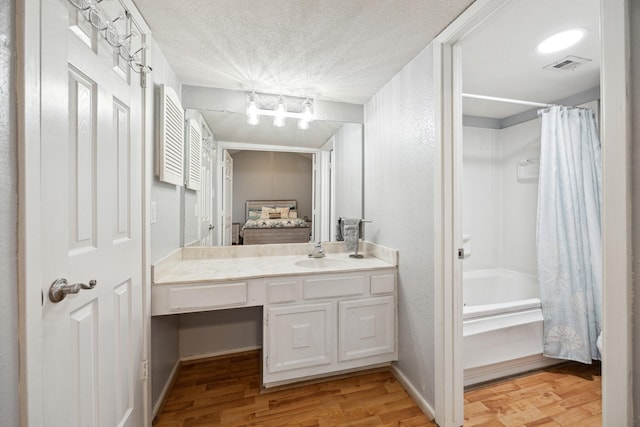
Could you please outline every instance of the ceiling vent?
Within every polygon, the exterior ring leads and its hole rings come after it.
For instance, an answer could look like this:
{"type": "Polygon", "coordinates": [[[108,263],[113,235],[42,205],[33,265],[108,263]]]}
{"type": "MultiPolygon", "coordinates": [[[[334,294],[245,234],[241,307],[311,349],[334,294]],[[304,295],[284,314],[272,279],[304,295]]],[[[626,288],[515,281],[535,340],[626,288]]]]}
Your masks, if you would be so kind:
{"type": "Polygon", "coordinates": [[[580,66],[588,63],[592,61],[589,59],[570,55],[542,68],[549,70],[556,71],[573,71],[579,66],[580,66]]]}

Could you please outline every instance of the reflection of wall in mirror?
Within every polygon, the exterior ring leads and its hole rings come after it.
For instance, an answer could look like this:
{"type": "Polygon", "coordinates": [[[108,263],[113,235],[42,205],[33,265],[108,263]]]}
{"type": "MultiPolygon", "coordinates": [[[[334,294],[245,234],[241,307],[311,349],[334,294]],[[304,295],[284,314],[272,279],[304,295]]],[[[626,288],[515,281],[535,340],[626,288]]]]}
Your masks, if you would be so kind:
{"type": "Polygon", "coordinates": [[[332,189],[334,206],[332,210],[335,217],[331,221],[330,231],[332,241],[335,236],[335,226],[339,217],[354,218],[362,218],[363,190],[362,167],[363,158],[362,131],[362,126],[359,124],[347,123],[333,136],[333,145],[335,161],[333,172],[334,176],[332,189]]]}
{"type": "Polygon", "coordinates": [[[245,223],[245,200],[264,200],[289,199],[298,200],[298,217],[312,216],[312,156],[307,154],[284,152],[256,151],[240,151],[233,154],[234,164],[233,205],[233,222],[245,223]]]}

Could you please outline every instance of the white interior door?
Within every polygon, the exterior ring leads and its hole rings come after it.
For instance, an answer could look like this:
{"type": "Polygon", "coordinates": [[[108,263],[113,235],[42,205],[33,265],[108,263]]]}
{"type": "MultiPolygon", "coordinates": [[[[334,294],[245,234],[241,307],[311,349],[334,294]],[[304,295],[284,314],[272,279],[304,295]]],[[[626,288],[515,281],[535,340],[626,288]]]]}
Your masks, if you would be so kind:
{"type": "MultiPolygon", "coordinates": [[[[67,0],[42,0],[41,69],[41,161],[41,226],[44,231],[41,236],[43,284],[42,321],[42,406],[44,426],[140,426],[144,425],[142,363],[142,315],[141,164],[142,141],[140,76],[130,70],[128,65],[90,24],[86,13],[81,13],[67,0]],[[68,295],[58,302],[52,302],[49,295],[50,284],[58,279],[67,279],[69,284],[96,282],[95,288],[68,295]]],[[[119,2],[103,2],[99,7],[109,19],[114,19],[122,9],[119,2]]],[[[119,25],[134,26],[128,14],[122,14],[119,25]]],[[[134,37],[140,39],[141,31],[134,27],[134,37]]]]}
{"type": "Polygon", "coordinates": [[[227,150],[224,150],[223,183],[223,245],[232,245],[232,200],[233,178],[233,159],[227,150]]]}
{"type": "Polygon", "coordinates": [[[203,147],[202,151],[201,174],[202,179],[201,186],[198,197],[199,197],[200,221],[200,242],[201,246],[213,246],[213,240],[214,223],[213,214],[213,160],[215,151],[213,145],[213,135],[206,125],[202,125],[202,131],[203,147]]]}

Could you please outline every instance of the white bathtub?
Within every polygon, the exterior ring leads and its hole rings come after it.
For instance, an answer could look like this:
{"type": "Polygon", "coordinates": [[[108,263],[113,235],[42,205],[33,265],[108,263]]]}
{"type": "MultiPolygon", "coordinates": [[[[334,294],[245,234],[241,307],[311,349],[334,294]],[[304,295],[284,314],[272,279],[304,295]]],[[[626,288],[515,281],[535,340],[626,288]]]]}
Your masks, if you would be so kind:
{"type": "Polygon", "coordinates": [[[558,360],[543,358],[542,353],[542,316],[537,277],[509,270],[478,270],[464,273],[463,280],[463,365],[465,372],[465,385],[470,385],[558,363],[558,360]]]}

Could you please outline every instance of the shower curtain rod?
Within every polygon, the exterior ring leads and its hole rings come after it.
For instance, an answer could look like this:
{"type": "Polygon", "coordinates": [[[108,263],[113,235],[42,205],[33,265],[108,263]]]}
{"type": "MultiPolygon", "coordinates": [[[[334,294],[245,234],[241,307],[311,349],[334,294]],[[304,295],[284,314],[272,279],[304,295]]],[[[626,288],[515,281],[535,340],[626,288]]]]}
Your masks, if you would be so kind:
{"type": "Polygon", "coordinates": [[[501,102],[533,106],[540,107],[550,107],[556,105],[554,104],[541,103],[535,102],[527,101],[505,98],[495,97],[480,95],[466,93],[462,93],[462,97],[469,98],[485,100],[501,102]]]}

